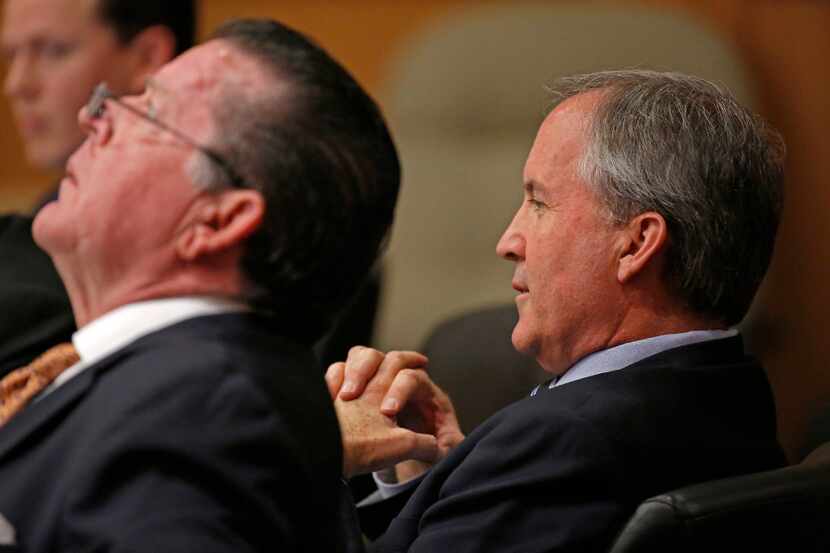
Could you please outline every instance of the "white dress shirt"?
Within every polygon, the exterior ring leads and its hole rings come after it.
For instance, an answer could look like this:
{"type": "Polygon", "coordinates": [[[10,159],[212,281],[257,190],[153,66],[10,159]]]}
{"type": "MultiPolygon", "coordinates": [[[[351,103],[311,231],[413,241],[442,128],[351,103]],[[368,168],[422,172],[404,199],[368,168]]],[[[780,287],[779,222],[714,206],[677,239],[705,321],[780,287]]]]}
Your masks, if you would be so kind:
{"type": "Polygon", "coordinates": [[[226,298],[214,296],[185,296],[144,301],[128,304],[117,308],[94,320],[73,334],[72,341],[81,360],[62,372],[36,399],[40,399],[82,372],[86,368],[114,352],[123,348],[143,336],[185,320],[202,316],[251,310],[246,304],[226,298]]]}

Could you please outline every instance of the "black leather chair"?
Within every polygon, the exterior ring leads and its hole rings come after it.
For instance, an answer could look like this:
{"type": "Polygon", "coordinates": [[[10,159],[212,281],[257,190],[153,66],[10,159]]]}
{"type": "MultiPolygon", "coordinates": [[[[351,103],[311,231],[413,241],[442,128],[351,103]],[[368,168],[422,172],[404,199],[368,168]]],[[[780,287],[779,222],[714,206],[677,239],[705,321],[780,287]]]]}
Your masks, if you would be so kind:
{"type": "Polygon", "coordinates": [[[812,553],[830,553],[830,441],[815,450],[799,464],[780,469],[694,485],[651,498],[642,503],[617,538],[609,553],[763,552],[812,553]]]}

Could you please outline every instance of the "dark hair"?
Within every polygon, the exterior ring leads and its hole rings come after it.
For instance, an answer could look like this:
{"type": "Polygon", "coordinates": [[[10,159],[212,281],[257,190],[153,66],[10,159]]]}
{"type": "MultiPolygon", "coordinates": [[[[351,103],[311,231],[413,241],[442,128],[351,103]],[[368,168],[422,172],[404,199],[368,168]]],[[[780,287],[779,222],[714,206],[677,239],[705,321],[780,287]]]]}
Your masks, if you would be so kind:
{"type": "Polygon", "coordinates": [[[112,26],[123,43],[128,43],[143,30],[152,26],[160,25],[170,28],[176,40],[175,54],[177,55],[192,47],[195,42],[197,11],[195,0],[98,0],[98,12],[100,19],[112,26]]]}
{"type": "MultiPolygon", "coordinates": [[[[253,286],[248,298],[255,308],[273,310],[291,322],[293,335],[309,343],[320,336],[362,285],[384,245],[393,217],[399,188],[400,170],[396,149],[378,107],[344,68],[305,36],[277,22],[265,20],[238,20],[222,25],[211,38],[223,40],[259,61],[272,76],[275,86],[256,99],[240,90],[226,90],[214,110],[218,134],[213,141],[216,150],[227,156],[249,186],[258,190],[266,200],[266,217],[260,229],[249,238],[242,261],[243,272],[253,286]]],[[[221,172],[213,171],[213,184],[223,184],[221,172]]]]}
{"type": "Polygon", "coordinates": [[[570,97],[593,90],[604,91],[591,123],[589,146],[580,166],[583,177],[595,190],[616,223],[623,224],[642,211],[660,212],[667,222],[669,234],[665,277],[670,290],[693,311],[731,326],[743,319],[770,263],[783,203],[784,143],[779,133],[717,86],[705,80],[681,74],[626,69],[563,78],[553,89],[558,104],[570,97]]]}

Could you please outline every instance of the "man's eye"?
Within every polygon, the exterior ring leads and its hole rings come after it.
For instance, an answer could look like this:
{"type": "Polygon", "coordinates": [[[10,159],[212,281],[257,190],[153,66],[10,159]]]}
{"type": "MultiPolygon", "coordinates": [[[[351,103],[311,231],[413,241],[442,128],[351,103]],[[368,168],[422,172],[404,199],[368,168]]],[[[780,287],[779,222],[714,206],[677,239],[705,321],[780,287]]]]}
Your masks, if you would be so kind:
{"type": "Polygon", "coordinates": [[[536,211],[539,211],[547,207],[544,203],[533,198],[528,198],[527,201],[530,206],[536,211]]]}
{"type": "Polygon", "coordinates": [[[63,42],[46,42],[41,45],[40,52],[44,57],[54,60],[62,59],[71,53],[75,49],[76,45],[71,43],[63,42]]]}

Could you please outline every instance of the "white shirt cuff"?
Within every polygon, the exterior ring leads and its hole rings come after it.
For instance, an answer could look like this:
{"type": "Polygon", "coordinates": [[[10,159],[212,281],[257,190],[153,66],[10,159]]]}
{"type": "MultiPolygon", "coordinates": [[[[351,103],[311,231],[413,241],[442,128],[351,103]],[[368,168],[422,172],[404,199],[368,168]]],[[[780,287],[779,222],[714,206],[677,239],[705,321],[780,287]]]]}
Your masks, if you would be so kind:
{"type": "Polygon", "coordinates": [[[404,482],[389,482],[384,479],[384,473],[380,471],[378,472],[374,472],[372,476],[377,486],[379,494],[382,499],[387,499],[411,489],[418,485],[424,477],[429,471],[427,471],[415,477],[404,482]]]}

